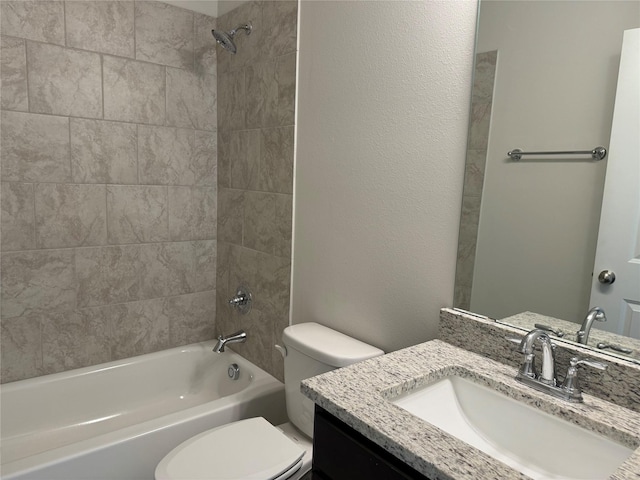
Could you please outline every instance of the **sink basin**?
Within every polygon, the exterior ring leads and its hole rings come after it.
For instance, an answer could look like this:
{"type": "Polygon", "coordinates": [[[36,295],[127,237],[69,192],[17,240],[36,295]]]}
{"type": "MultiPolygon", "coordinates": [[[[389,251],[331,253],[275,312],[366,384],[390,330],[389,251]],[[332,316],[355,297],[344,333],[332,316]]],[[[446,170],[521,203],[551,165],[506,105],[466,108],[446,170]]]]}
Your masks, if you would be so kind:
{"type": "Polygon", "coordinates": [[[428,385],[391,400],[396,405],[534,479],[606,479],[633,453],[632,449],[517,401],[489,388],[459,376],[448,376],[428,385]]]}

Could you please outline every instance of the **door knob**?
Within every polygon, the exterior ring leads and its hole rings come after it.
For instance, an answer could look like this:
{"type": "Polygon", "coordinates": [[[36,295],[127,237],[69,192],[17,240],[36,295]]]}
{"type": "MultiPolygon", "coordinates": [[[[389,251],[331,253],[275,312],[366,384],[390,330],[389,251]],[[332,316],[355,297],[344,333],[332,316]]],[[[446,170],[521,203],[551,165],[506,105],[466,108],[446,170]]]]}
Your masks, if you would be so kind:
{"type": "Polygon", "coordinates": [[[614,272],[609,270],[605,270],[601,271],[598,277],[598,281],[603,284],[610,284],[614,283],[616,277],[614,272]]]}

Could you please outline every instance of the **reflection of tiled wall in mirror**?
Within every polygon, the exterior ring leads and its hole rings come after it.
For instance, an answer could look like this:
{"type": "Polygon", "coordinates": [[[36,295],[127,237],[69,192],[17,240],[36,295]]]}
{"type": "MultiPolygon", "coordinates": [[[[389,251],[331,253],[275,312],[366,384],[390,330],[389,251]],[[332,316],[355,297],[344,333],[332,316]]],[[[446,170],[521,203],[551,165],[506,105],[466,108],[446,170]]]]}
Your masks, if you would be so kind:
{"type": "Polygon", "coordinates": [[[476,54],[469,129],[460,227],[458,245],[457,262],[454,297],[454,307],[469,309],[470,303],[479,219],[484,177],[496,68],[498,50],[476,54]]]}

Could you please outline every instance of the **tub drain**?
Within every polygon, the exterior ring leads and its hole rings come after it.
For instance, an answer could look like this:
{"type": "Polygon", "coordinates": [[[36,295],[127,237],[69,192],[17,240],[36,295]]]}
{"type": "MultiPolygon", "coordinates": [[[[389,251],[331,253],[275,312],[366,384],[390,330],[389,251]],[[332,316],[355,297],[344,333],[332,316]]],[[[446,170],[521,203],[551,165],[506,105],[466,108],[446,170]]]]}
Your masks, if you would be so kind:
{"type": "Polygon", "coordinates": [[[228,375],[230,379],[234,380],[238,380],[240,375],[240,371],[239,366],[235,363],[229,365],[228,370],[228,375]]]}

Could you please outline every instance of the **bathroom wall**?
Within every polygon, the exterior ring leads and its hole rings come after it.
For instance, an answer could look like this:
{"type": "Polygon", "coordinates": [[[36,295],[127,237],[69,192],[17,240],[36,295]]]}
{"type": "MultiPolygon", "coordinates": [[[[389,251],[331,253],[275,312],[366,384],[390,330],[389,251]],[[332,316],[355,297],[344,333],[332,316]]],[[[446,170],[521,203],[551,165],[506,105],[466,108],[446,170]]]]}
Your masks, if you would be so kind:
{"type": "Polygon", "coordinates": [[[237,8],[217,19],[219,28],[226,31],[251,22],[253,29],[249,37],[241,30],[235,38],[238,53],[234,55],[218,48],[218,164],[217,311],[216,328],[218,333],[229,334],[243,328],[248,334],[248,341],[232,348],[278,378],[283,380],[283,362],[273,345],[280,342],[282,331],[289,323],[291,259],[291,229],[293,186],[297,32],[297,1],[253,1],[237,8]],[[240,315],[227,304],[239,285],[247,286],[253,292],[253,307],[249,315],[240,315]]]}
{"type": "Polygon", "coordinates": [[[1,5],[1,153],[1,300],[2,382],[11,381],[132,356],[213,337],[215,327],[217,170],[216,107],[216,54],[210,31],[216,25],[213,18],[157,2],[3,1],[1,5]]]}
{"type": "Polygon", "coordinates": [[[553,150],[591,149],[599,145],[609,146],[609,142],[623,30],[640,26],[640,1],[543,2],[535,1],[482,1],[479,28],[479,51],[500,50],[489,139],[471,304],[472,310],[498,319],[527,310],[580,323],[588,308],[604,181],[607,161],[545,159],[510,162],[505,160],[506,152],[515,148],[532,151],[553,150]]]}
{"type": "Polygon", "coordinates": [[[492,103],[495,80],[495,74],[498,51],[476,53],[473,80],[470,120],[467,145],[462,203],[453,306],[468,310],[470,305],[480,211],[483,189],[487,150],[489,135],[492,103]]]}
{"type": "Polygon", "coordinates": [[[473,1],[428,1],[418,2],[300,2],[300,44],[292,297],[292,322],[317,321],[388,351],[436,338],[439,307],[452,304],[469,111],[477,3],[473,1]]]}

